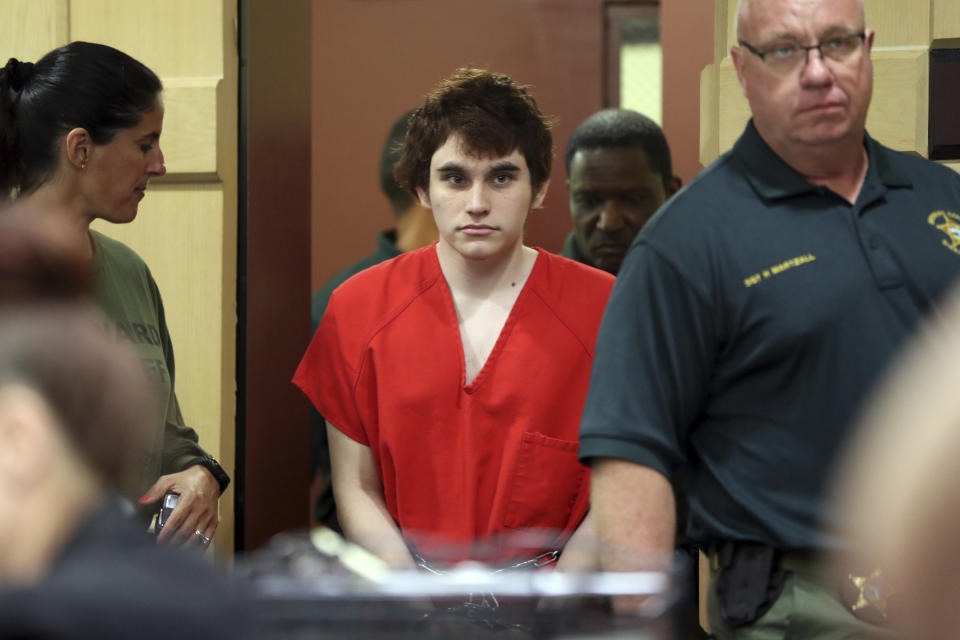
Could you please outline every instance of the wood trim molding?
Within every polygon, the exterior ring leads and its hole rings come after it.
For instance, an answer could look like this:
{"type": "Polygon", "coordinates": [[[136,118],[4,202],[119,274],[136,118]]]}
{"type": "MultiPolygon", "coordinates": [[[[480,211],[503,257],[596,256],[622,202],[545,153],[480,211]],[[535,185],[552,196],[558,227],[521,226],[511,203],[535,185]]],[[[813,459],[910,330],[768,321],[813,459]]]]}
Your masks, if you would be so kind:
{"type": "Polygon", "coordinates": [[[216,181],[222,178],[219,164],[217,127],[210,125],[217,122],[220,77],[163,78],[165,114],[162,142],[167,168],[166,181],[216,181]]]}

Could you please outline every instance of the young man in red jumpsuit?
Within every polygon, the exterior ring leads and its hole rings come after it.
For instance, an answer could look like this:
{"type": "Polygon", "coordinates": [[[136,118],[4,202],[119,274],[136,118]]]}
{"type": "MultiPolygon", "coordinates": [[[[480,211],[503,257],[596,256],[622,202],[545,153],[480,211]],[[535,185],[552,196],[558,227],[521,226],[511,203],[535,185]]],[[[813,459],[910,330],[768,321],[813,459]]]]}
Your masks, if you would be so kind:
{"type": "Polygon", "coordinates": [[[440,84],[413,115],[395,176],[432,211],[439,230],[439,242],[367,269],[335,289],[321,324],[293,379],[327,420],[335,494],[340,522],[346,535],[398,568],[414,566],[416,554],[433,564],[469,558],[506,566],[566,547],[557,566],[573,570],[589,566],[592,523],[588,513],[589,472],[577,462],[578,424],[589,380],[595,337],[614,278],[608,274],[522,243],[527,214],[541,205],[548,187],[552,154],[551,127],[526,89],[507,77],[476,69],[462,69],[440,84]]]}

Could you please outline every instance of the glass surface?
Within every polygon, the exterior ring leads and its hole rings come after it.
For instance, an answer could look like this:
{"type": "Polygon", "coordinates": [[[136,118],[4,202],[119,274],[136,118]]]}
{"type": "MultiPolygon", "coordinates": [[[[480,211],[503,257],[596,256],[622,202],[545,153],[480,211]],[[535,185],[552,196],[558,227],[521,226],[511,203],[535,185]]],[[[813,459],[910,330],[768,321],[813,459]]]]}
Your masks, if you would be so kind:
{"type": "Polygon", "coordinates": [[[650,562],[649,568],[628,573],[561,573],[551,569],[497,570],[477,562],[463,562],[438,573],[420,570],[390,571],[377,559],[357,557],[368,554],[328,530],[317,530],[276,535],[267,546],[238,563],[235,574],[251,586],[255,601],[254,612],[268,638],[456,638],[462,640],[489,638],[624,638],[666,640],[681,637],[674,632],[678,612],[689,612],[690,579],[696,566],[684,554],[676,554],[670,564],[650,562]],[[611,596],[643,596],[637,612],[622,616],[611,612],[611,596]]]}

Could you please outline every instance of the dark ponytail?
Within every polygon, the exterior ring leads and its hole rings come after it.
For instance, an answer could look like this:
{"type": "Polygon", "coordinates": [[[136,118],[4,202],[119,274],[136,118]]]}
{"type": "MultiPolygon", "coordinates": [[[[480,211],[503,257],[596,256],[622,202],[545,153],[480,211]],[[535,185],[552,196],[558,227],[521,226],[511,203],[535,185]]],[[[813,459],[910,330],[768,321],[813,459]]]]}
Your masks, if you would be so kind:
{"type": "Polygon", "coordinates": [[[0,72],[0,197],[33,191],[53,175],[58,163],[58,141],[73,128],[85,128],[96,145],[109,143],[117,131],[137,125],[143,113],[155,107],[162,88],[160,80],[150,69],[126,54],[106,45],[83,42],[74,42],[49,52],[35,64],[22,62],[12,58],[0,72]]]}
{"type": "Polygon", "coordinates": [[[21,62],[12,57],[0,72],[0,194],[6,195],[17,182],[20,173],[18,148],[19,144],[16,122],[16,106],[24,86],[32,74],[34,64],[21,62]]]}
{"type": "Polygon", "coordinates": [[[24,86],[31,76],[33,71],[34,65],[33,63],[19,61],[15,58],[11,58],[8,62],[4,69],[9,79],[9,84],[11,89],[16,92],[22,91],[24,86]]]}

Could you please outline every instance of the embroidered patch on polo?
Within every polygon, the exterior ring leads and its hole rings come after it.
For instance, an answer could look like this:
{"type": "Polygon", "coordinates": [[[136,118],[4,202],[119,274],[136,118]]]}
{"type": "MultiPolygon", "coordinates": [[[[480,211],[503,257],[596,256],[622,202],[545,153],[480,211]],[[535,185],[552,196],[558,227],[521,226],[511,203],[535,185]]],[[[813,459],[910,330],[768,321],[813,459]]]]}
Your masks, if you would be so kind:
{"type": "Polygon", "coordinates": [[[928,216],[928,223],[935,227],[946,234],[947,238],[942,241],[943,245],[955,253],[960,254],[960,217],[957,213],[945,211],[935,211],[928,216]]]}

